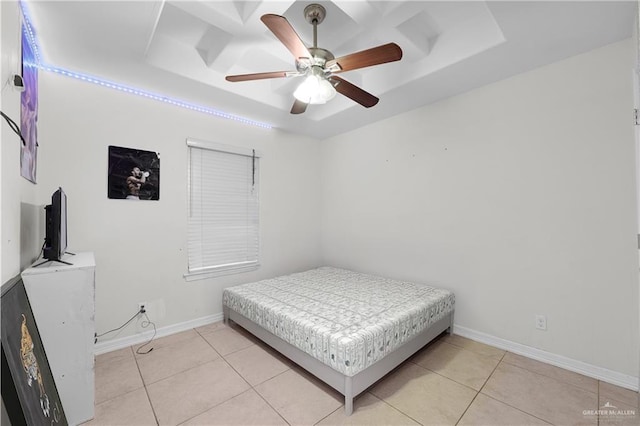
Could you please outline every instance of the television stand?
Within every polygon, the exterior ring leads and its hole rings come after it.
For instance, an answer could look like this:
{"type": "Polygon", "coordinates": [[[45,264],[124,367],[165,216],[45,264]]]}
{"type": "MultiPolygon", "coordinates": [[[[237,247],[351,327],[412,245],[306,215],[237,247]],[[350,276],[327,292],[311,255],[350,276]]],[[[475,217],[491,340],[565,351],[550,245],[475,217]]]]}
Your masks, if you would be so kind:
{"type": "Polygon", "coordinates": [[[46,264],[50,262],[57,262],[68,265],[73,265],[72,263],[58,259],[48,259],[32,266],[33,268],[38,267],[42,265],[46,264]]]}
{"type": "MultiPolygon", "coordinates": [[[[92,252],[79,252],[73,258],[73,266],[55,264],[50,267],[28,268],[21,273],[25,288],[42,341],[60,399],[69,425],[79,425],[93,418],[95,413],[94,337],[95,333],[95,258],[92,252]]],[[[34,383],[35,389],[37,394],[38,384],[34,383]]],[[[4,386],[5,377],[3,373],[2,380],[4,386]]]]}

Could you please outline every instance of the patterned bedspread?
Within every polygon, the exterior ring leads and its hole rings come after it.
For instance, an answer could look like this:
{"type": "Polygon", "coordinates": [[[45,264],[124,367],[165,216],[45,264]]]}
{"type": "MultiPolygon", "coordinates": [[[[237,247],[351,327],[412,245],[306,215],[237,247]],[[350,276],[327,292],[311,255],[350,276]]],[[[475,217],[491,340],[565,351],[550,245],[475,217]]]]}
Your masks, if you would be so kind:
{"type": "Polygon", "coordinates": [[[224,289],[223,304],[270,332],[336,370],[351,377],[376,362],[454,310],[455,299],[453,292],[424,285],[394,280],[330,267],[322,267],[317,269],[224,289]]]}

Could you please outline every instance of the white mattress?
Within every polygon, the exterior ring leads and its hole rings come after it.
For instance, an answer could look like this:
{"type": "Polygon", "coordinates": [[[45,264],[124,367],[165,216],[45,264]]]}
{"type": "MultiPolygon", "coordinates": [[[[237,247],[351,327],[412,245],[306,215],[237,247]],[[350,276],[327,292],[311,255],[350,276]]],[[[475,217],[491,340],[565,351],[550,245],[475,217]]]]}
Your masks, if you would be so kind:
{"type": "Polygon", "coordinates": [[[348,376],[352,376],[376,362],[454,310],[455,299],[453,292],[415,283],[398,281],[330,267],[324,267],[312,270],[224,289],[223,304],[282,339],[334,369],[348,376]]]}

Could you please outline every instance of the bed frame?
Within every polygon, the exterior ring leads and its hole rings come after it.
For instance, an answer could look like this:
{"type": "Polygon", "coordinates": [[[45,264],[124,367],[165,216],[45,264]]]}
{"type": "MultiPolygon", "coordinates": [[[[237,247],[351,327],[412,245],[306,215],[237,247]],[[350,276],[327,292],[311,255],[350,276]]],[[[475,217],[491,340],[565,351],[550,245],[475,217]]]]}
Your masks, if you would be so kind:
{"type": "Polygon", "coordinates": [[[451,334],[453,330],[454,311],[448,314],[394,351],[353,376],[347,376],[322,363],[316,359],[275,335],[250,320],[227,306],[223,306],[224,322],[233,321],[315,376],[344,395],[345,414],[349,416],[353,413],[353,399],[439,335],[445,331],[451,334]]]}

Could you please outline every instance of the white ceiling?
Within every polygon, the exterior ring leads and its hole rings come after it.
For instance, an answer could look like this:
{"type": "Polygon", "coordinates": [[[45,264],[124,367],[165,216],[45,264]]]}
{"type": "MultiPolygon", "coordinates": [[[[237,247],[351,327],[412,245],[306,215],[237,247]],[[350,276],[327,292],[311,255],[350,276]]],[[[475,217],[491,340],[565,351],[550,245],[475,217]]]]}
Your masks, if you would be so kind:
{"type": "Polygon", "coordinates": [[[319,2],[327,9],[327,16],[318,29],[318,46],[330,50],[336,57],[390,42],[396,42],[404,50],[401,61],[343,73],[342,77],[380,98],[378,105],[368,109],[340,95],[324,105],[312,105],[301,115],[290,114],[294,91],[301,78],[288,78],[232,83],[225,80],[225,75],[272,71],[295,70],[293,56],[259,20],[263,14],[272,13],[285,16],[308,46],[313,44],[312,26],[304,19],[303,10],[311,1],[27,1],[27,7],[38,37],[42,59],[46,64],[88,74],[270,124],[283,130],[319,138],[326,138],[540,66],[596,48],[631,36],[637,2],[584,2],[384,1],[348,0],[319,2]]]}

